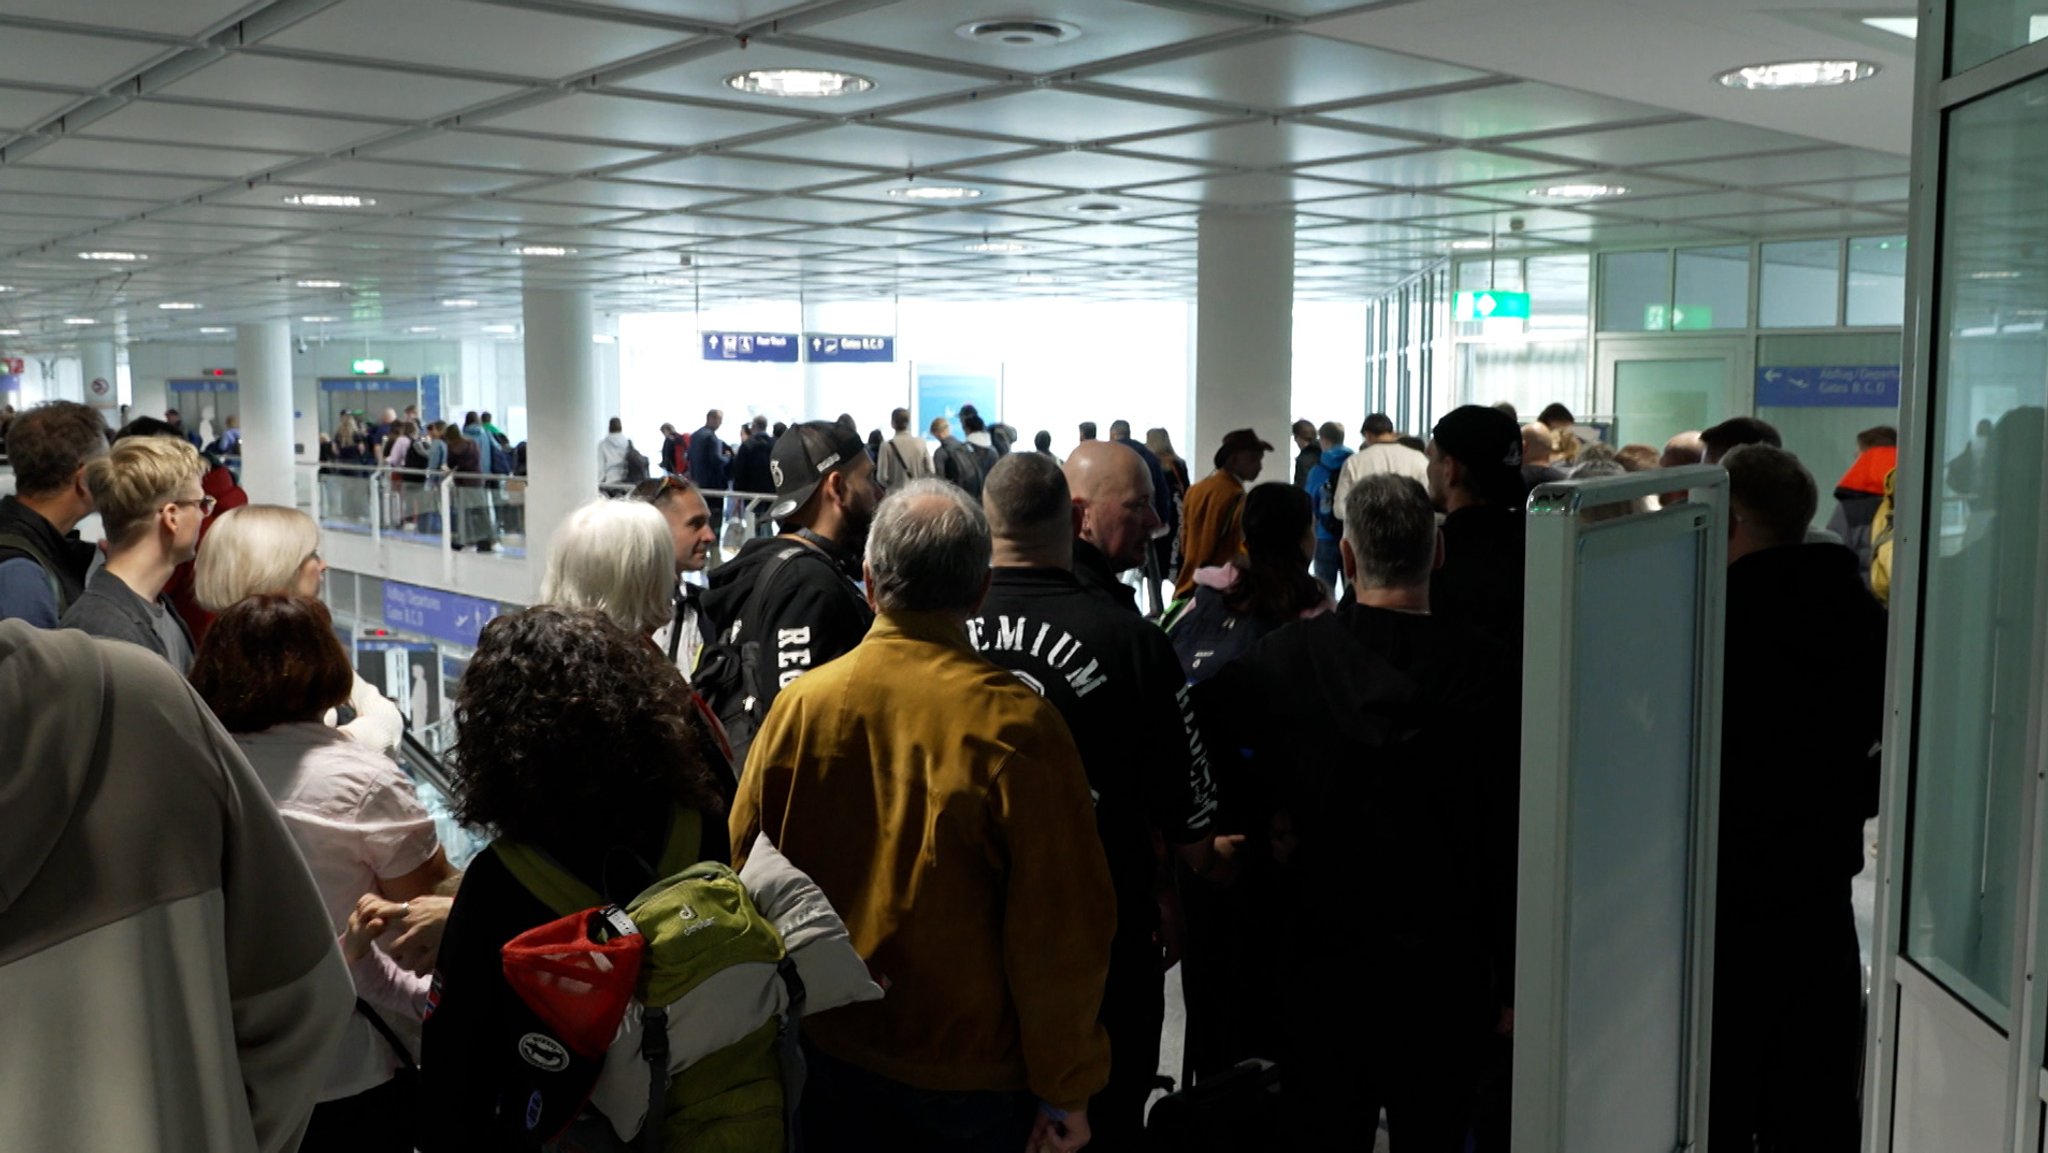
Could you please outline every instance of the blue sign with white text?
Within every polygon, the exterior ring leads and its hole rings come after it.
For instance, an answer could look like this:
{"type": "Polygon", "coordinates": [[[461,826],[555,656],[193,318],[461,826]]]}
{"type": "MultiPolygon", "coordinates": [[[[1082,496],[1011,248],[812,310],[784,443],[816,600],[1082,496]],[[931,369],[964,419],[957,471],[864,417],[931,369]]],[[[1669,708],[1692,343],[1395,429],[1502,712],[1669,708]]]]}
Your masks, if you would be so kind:
{"type": "Polygon", "coordinates": [[[1755,403],[1758,407],[1897,407],[1900,397],[1900,366],[1894,365],[1762,367],[1756,370],[1755,403]]]}
{"type": "Polygon", "coordinates": [[[387,627],[401,629],[473,647],[484,625],[500,613],[500,606],[494,601],[391,581],[385,581],[383,619],[387,627]]]}
{"type": "Polygon", "coordinates": [[[707,360],[747,362],[794,363],[798,361],[802,342],[800,336],[792,333],[726,332],[704,332],[703,337],[703,358],[707,360]]]}
{"type": "Polygon", "coordinates": [[[369,377],[352,376],[339,378],[319,378],[318,388],[323,391],[400,392],[415,391],[418,381],[412,378],[369,377]]]}
{"type": "Polygon", "coordinates": [[[805,338],[809,361],[820,363],[886,363],[894,361],[894,336],[811,333],[805,338]]]}
{"type": "Polygon", "coordinates": [[[238,392],[237,377],[210,377],[200,379],[175,379],[167,382],[167,389],[172,392],[190,392],[213,391],[238,392]]]}

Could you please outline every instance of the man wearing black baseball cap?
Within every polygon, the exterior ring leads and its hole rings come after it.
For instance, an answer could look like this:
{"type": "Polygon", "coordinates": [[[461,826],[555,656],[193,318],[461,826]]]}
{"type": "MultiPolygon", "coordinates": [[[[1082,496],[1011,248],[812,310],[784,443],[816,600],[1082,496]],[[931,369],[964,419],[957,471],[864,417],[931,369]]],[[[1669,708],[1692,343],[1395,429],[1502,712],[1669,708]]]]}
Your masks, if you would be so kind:
{"type": "Polygon", "coordinates": [[[1432,611],[1441,616],[1460,619],[1520,653],[1522,642],[1524,539],[1521,429],[1513,417],[1487,406],[1468,405],[1454,410],[1437,422],[1427,449],[1429,494],[1439,512],[1446,514],[1442,525],[1446,559],[1431,581],[1432,611]]]}
{"type": "Polygon", "coordinates": [[[858,586],[868,531],[882,494],[874,481],[874,465],[858,435],[834,421],[812,421],[790,427],[773,445],[770,466],[777,498],[766,515],[779,522],[783,535],[749,542],[732,561],[712,572],[702,610],[718,631],[695,680],[726,726],[736,761],[744,763],[745,747],[778,693],[803,673],[851,650],[866,634],[874,616],[858,586]]]}
{"type": "Polygon", "coordinates": [[[1250,428],[1228,432],[1213,458],[1216,472],[1189,488],[1182,507],[1182,567],[1176,579],[1175,597],[1191,596],[1197,569],[1226,564],[1235,558],[1242,545],[1241,512],[1246,489],[1262,470],[1264,455],[1274,449],[1250,428]]]}

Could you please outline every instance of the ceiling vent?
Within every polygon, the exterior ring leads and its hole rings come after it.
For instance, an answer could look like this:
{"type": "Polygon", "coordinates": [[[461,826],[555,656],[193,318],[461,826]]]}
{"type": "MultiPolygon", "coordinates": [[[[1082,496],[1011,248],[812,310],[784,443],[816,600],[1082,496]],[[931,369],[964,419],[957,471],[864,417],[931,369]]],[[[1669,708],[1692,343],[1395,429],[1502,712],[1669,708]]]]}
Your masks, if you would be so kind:
{"type": "Polygon", "coordinates": [[[956,28],[958,35],[965,39],[998,47],[1016,49],[1041,48],[1073,40],[1081,34],[1081,29],[1074,25],[1058,21],[1027,18],[1005,18],[969,22],[956,28]]]}
{"type": "Polygon", "coordinates": [[[1102,216],[1118,215],[1125,212],[1127,207],[1120,202],[1100,200],[1090,200],[1073,203],[1068,210],[1079,215],[1102,216]]]}

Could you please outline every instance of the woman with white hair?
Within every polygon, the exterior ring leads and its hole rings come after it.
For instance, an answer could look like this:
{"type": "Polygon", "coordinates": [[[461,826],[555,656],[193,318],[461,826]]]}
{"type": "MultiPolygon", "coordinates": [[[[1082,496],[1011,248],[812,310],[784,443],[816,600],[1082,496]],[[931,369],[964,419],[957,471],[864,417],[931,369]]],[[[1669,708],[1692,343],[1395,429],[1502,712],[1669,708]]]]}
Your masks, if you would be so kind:
{"type": "Polygon", "coordinates": [[[575,510],[554,536],[540,593],[541,602],[572,610],[597,610],[632,635],[648,638],[671,619],[676,567],[674,541],[664,516],[649,503],[629,500],[599,500],[575,510]]]}
{"type": "MultiPolygon", "coordinates": [[[[327,566],[319,554],[320,532],[312,518],[294,508],[272,505],[249,505],[222,513],[210,526],[195,565],[194,594],[201,606],[216,614],[258,594],[296,595],[318,600],[327,566]]],[[[348,704],[356,716],[338,728],[346,735],[373,751],[388,754],[398,750],[406,724],[398,707],[357,674],[348,704]]]]}

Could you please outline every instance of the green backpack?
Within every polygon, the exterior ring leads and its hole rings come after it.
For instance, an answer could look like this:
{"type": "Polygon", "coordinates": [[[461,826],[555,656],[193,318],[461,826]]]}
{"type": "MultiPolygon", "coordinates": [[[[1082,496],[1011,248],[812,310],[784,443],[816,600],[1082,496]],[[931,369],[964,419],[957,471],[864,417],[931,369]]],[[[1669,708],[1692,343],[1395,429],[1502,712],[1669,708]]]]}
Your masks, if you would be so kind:
{"type": "MultiPolygon", "coordinates": [[[[629,1018],[605,1055],[604,1068],[586,1109],[548,1148],[598,1153],[636,1149],[646,1153],[786,1153],[794,1148],[794,1113],[803,1075],[795,1025],[803,1010],[804,990],[781,937],[756,907],[734,871],[718,862],[694,862],[701,839],[701,816],[686,808],[679,813],[659,870],[663,877],[630,901],[623,910],[645,941],[636,991],[640,1025],[629,1018]]],[[[511,873],[538,899],[564,917],[612,904],[536,847],[500,840],[492,848],[511,873]]]]}

